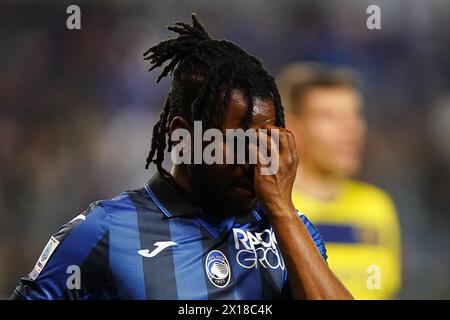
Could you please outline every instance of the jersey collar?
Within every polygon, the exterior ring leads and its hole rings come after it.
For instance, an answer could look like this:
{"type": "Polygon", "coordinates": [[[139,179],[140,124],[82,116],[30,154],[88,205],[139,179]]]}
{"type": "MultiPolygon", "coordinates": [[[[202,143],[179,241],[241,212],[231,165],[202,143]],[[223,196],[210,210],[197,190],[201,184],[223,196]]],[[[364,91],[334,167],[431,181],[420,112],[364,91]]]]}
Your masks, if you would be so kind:
{"type": "MultiPolygon", "coordinates": [[[[154,175],[145,186],[145,190],[149,196],[167,218],[185,216],[197,216],[201,215],[201,208],[197,206],[189,199],[187,195],[176,186],[174,182],[169,180],[170,178],[164,176],[157,172],[154,175]]],[[[235,218],[237,223],[248,223],[262,220],[256,209],[253,209],[252,212],[244,216],[235,218]]]]}

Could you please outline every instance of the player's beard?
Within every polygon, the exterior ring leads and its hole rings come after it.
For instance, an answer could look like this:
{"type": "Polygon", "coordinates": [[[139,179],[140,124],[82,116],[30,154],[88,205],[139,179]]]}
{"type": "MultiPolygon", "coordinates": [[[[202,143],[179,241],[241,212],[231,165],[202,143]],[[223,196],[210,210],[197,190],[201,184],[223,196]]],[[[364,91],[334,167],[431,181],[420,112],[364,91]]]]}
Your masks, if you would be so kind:
{"type": "Polygon", "coordinates": [[[209,214],[210,214],[218,218],[225,218],[231,216],[243,216],[249,213],[252,209],[256,200],[256,197],[250,198],[239,199],[230,193],[232,181],[222,178],[218,175],[222,174],[226,175],[226,172],[218,170],[216,172],[214,166],[204,165],[191,165],[188,171],[192,185],[194,202],[209,214]]]}

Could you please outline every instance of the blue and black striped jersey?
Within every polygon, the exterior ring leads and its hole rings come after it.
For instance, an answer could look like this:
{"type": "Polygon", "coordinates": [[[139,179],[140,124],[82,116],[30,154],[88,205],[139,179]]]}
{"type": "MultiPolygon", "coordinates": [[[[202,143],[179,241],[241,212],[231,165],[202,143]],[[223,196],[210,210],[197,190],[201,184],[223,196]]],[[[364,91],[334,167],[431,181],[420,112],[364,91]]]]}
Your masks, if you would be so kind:
{"type": "MultiPolygon", "coordinates": [[[[51,238],[31,273],[22,279],[13,294],[12,299],[238,299],[272,299],[289,298],[288,274],[273,231],[262,208],[257,203],[250,215],[243,217],[232,217],[217,222],[201,213],[197,207],[165,177],[157,174],[143,188],[126,192],[110,200],[96,201],[84,212],[65,225],[51,238]]],[[[299,214],[322,256],[326,260],[326,249],[319,234],[305,216],[299,214]]]]}

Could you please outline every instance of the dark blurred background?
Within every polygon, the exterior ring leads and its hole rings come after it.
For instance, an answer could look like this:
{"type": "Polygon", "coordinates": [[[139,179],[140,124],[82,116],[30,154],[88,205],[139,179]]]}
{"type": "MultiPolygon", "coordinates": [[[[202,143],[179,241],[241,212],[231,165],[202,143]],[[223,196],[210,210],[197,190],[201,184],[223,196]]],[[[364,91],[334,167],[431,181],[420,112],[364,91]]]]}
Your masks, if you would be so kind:
{"type": "Polygon", "coordinates": [[[330,1],[235,1],[94,1],[4,1],[0,2],[0,298],[8,298],[21,276],[29,273],[51,233],[84,210],[95,200],[109,198],[124,190],[139,187],[147,181],[151,173],[144,168],[152,127],[161,109],[169,84],[168,79],[155,86],[156,71],[149,74],[141,53],[159,41],[173,35],[164,27],[175,21],[190,21],[190,12],[195,12],[213,37],[231,40],[261,59],[266,68],[275,76],[286,63],[298,61],[321,61],[337,66],[350,66],[361,72],[370,134],[361,178],[383,188],[392,195],[398,209],[402,232],[403,286],[398,298],[450,298],[450,235],[449,231],[450,193],[450,2],[435,0],[372,1],[358,0],[330,1]],[[381,7],[381,30],[366,29],[367,8],[371,3],[381,7]],[[81,7],[81,30],[68,30],[66,9],[71,3],[81,7]]]}

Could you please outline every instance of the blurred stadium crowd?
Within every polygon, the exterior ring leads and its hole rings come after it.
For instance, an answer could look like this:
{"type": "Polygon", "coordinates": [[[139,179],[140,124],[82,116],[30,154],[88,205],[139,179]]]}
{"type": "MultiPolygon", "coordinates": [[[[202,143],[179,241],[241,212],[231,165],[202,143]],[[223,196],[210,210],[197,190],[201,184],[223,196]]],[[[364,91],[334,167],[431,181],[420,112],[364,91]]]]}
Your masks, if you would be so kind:
{"type": "Polygon", "coordinates": [[[144,167],[152,127],[160,111],[168,86],[167,79],[159,86],[154,85],[155,73],[148,73],[141,53],[170,34],[164,27],[173,21],[188,20],[191,12],[195,11],[214,37],[229,39],[259,57],[274,76],[288,63],[299,61],[320,61],[336,66],[349,66],[362,73],[369,137],[361,178],[383,188],[390,193],[397,207],[402,231],[403,287],[397,298],[450,298],[450,54],[450,3],[446,1],[303,1],[295,0],[265,2],[264,6],[258,1],[171,1],[104,1],[88,2],[2,1],[0,5],[0,246],[0,298],[7,298],[22,275],[30,271],[51,233],[82,211],[93,201],[111,197],[124,190],[143,185],[151,175],[144,167]],[[79,4],[82,14],[81,31],[69,31],[66,27],[66,9],[68,4],[79,4]],[[378,4],[381,9],[381,30],[368,30],[366,9],[369,4],[378,4]]]}

